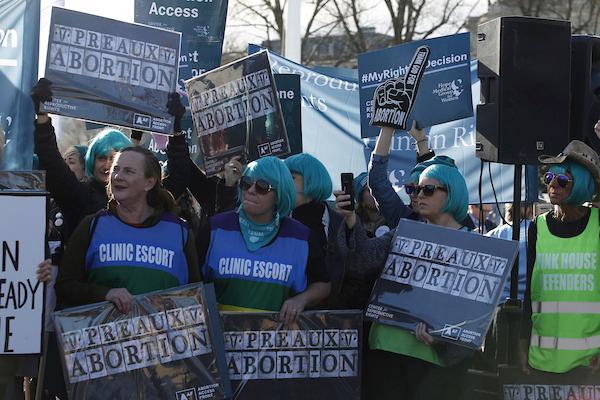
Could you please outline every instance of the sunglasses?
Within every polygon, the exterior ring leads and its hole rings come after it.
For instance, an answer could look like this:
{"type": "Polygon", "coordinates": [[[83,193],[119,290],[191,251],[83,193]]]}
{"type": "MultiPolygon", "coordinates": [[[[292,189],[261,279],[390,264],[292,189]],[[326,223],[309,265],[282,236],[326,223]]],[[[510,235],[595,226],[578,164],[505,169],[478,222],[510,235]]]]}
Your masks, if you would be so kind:
{"type": "Polygon", "coordinates": [[[263,179],[259,179],[255,181],[251,178],[247,176],[242,176],[239,185],[242,191],[246,191],[250,189],[254,184],[256,193],[261,195],[265,195],[275,189],[270,183],[263,179]]]}
{"type": "Polygon", "coordinates": [[[547,186],[548,185],[555,179],[560,187],[563,188],[567,187],[568,183],[573,181],[568,176],[564,174],[557,174],[550,171],[549,171],[545,173],[544,178],[544,182],[547,186]]]}
{"type": "Polygon", "coordinates": [[[407,195],[413,195],[415,191],[416,186],[414,183],[404,184],[404,189],[407,195]]]}
{"type": "Polygon", "coordinates": [[[415,195],[420,195],[418,194],[422,191],[424,195],[428,197],[433,195],[437,189],[446,192],[448,190],[444,187],[443,187],[430,184],[427,185],[417,185],[414,187],[414,191],[415,195]]]}

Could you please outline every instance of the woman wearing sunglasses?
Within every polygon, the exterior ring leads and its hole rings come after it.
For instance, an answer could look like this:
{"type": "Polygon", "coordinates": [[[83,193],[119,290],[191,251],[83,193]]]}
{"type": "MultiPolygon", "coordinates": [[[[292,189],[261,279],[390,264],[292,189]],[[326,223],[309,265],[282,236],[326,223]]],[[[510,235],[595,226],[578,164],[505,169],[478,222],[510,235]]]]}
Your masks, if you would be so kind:
{"type": "MultiPolygon", "coordinates": [[[[380,400],[393,399],[431,399],[435,398],[454,399],[460,395],[461,381],[465,374],[472,352],[461,347],[439,343],[428,333],[424,324],[417,324],[415,334],[404,330],[374,323],[369,334],[369,346],[371,350],[367,358],[367,398],[380,400]]],[[[467,229],[460,223],[466,215],[468,203],[468,194],[465,180],[457,169],[448,165],[435,164],[429,166],[420,174],[419,183],[415,188],[417,210],[424,222],[455,229],[467,229]]],[[[355,213],[344,209],[349,203],[349,197],[342,192],[336,191],[336,208],[344,217],[345,223],[338,233],[337,248],[347,262],[346,268],[360,271],[365,274],[379,274],[383,268],[389,252],[394,230],[381,237],[369,239],[355,213]]]]}
{"type": "Polygon", "coordinates": [[[597,319],[600,314],[600,225],[598,209],[581,206],[584,202],[597,201],[600,197],[600,159],[592,149],[581,141],[573,141],[556,157],[540,157],[540,162],[551,165],[544,178],[549,198],[554,207],[552,211],[538,216],[530,225],[528,234],[527,279],[522,326],[521,359],[523,370],[528,373],[530,367],[540,371],[555,373],[564,373],[576,369],[583,373],[591,370],[597,370],[600,365],[600,324],[597,319]]]}
{"type": "Polygon", "coordinates": [[[209,219],[209,224],[200,231],[199,248],[205,281],[214,282],[218,302],[222,310],[253,311],[279,311],[281,319],[286,323],[293,321],[305,308],[319,303],[329,295],[330,285],[326,269],[321,266],[314,250],[314,240],[306,226],[288,217],[295,205],[295,191],[291,173],[282,160],[274,157],[265,157],[248,164],[239,183],[241,204],[238,210],[219,214],[209,219]]]}

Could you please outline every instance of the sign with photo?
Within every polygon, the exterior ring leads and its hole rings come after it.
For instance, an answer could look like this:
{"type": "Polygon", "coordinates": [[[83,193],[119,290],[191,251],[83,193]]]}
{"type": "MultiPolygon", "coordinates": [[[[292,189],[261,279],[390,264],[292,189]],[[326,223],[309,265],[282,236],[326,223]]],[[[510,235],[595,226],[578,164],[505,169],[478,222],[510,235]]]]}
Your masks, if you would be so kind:
{"type": "Polygon", "coordinates": [[[42,345],[44,300],[44,284],[38,281],[36,275],[37,266],[45,257],[46,207],[46,193],[21,192],[23,193],[0,193],[0,216],[3,228],[1,233],[2,259],[0,275],[0,354],[9,355],[40,354],[42,345]]]}
{"type": "Polygon", "coordinates": [[[224,166],[233,156],[240,156],[244,162],[249,162],[265,156],[283,156],[290,152],[288,140],[267,51],[262,51],[208,72],[185,82],[189,100],[195,129],[199,139],[206,175],[211,176],[224,170],[224,166]]]}
{"type": "Polygon", "coordinates": [[[136,296],[130,314],[121,314],[109,301],[68,309],[53,313],[69,399],[130,399],[134,392],[137,399],[193,399],[197,398],[206,399],[230,399],[230,386],[225,364],[219,319],[212,287],[198,283],[136,296]]]}
{"type": "Polygon", "coordinates": [[[222,313],[226,358],[233,390],[233,399],[305,400],[309,398],[313,400],[360,400],[362,332],[362,317],[359,309],[349,311],[313,311],[303,312],[291,326],[283,326],[274,313],[252,313],[226,312],[222,313]],[[310,387],[310,395],[306,390],[310,387]]]}
{"type": "Polygon", "coordinates": [[[177,86],[181,33],[115,20],[55,7],[52,12],[45,77],[52,82],[53,100],[42,105],[43,111],[66,116],[164,134],[173,134],[173,118],[168,112],[166,106],[169,93],[174,92],[177,86]]]}
{"type": "Polygon", "coordinates": [[[424,322],[430,334],[440,340],[471,348],[479,348],[485,337],[505,282],[515,261],[518,250],[518,242],[483,236],[466,231],[446,228],[424,223],[401,219],[391,243],[390,254],[371,294],[365,313],[367,319],[384,324],[414,331],[417,323],[424,322]]]}
{"type": "Polygon", "coordinates": [[[418,128],[422,128],[473,116],[470,64],[470,33],[461,34],[416,41],[376,51],[361,54],[357,57],[360,82],[360,100],[361,134],[362,138],[378,136],[379,128],[371,124],[375,89],[388,80],[395,80],[393,93],[406,104],[409,90],[397,88],[401,81],[410,88],[411,82],[402,80],[402,77],[410,77],[412,73],[411,60],[419,61],[418,49],[425,47],[430,48],[422,78],[417,92],[415,91],[411,101],[412,109],[405,117],[405,129],[410,129],[413,120],[417,121],[418,128]]]}

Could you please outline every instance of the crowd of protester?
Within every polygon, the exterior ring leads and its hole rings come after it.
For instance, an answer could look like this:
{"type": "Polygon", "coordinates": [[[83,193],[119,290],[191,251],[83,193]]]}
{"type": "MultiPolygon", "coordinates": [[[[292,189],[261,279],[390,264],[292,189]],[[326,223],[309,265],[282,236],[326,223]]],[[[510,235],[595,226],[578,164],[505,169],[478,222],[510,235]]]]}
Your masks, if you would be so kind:
{"type": "MultiPolygon", "coordinates": [[[[551,166],[543,178],[553,210],[535,217],[528,205],[517,211],[507,206],[505,223],[497,227],[485,217],[489,211],[470,204],[467,184],[452,159],[428,150],[426,133],[415,126],[409,131],[416,144],[416,165],[402,186],[411,202],[406,205],[388,180],[388,165],[393,128],[382,128],[366,172],[355,177],[353,202],[344,191],[333,191],[333,182],[322,162],[307,153],[297,154],[282,160],[268,156],[243,165],[238,157],[228,161],[221,175],[209,178],[192,162],[184,136],[179,134],[184,109],[177,94],[170,95],[168,108],[175,120],[175,131],[167,146],[167,169],[163,172],[153,153],[138,146],[140,133],[135,131],[130,139],[117,129],[107,128],[98,133],[87,146],[75,146],[60,154],[51,118],[38,105],[52,97],[52,83],[42,78],[31,93],[35,108],[35,151],[53,202],[50,221],[53,257],[40,263],[37,277],[55,289],[55,309],[103,301],[111,301],[120,312],[128,313],[135,295],[194,282],[213,282],[221,310],[276,312],[286,325],[307,309],[364,309],[389,252],[391,240],[402,218],[504,239],[512,238],[512,224],[520,224],[521,240],[518,294],[524,301],[521,335],[521,366],[524,372],[534,369],[550,373],[600,367],[599,291],[582,284],[567,292],[556,289],[560,284],[543,277],[549,257],[565,258],[565,274],[587,267],[592,281],[599,282],[600,216],[597,209],[583,205],[600,197],[600,162],[595,151],[582,142],[573,141],[559,156],[541,160],[551,166]],[[101,256],[100,246],[123,243],[151,247],[172,256],[116,264],[101,256]],[[257,277],[241,276],[234,266],[237,259],[263,261],[270,264],[269,272],[257,277]],[[584,267],[576,256],[571,266],[572,254],[591,254],[592,264],[584,267]]],[[[385,325],[365,322],[365,345],[362,359],[363,399],[460,399],[466,372],[478,352],[435,340],[424,323],[417,324],[414,333],[385,325]]],[[[50,337],[43,397],[66,399],[56,340],[50,337]]],[[[18,396],[5,381],[0,395],[18,396]]],[[[501,302],[510,295],[507,281],[501,302]]],[[[17,376],[35,374],[16,372],[17,376]]]]}

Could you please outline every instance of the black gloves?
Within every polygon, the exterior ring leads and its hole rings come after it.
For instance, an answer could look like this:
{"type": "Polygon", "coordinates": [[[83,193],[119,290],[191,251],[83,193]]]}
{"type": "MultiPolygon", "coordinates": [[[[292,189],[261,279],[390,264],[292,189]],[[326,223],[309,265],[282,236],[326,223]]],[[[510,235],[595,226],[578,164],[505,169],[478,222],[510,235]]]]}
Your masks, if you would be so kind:
{"type": "Polygon", "coordinates": [[[45,113],[40,113],[40,103],[43,102],[52,100],[52,92],[51,88],[52,82],[42,77],[33,88],[30,95],[34,103],[35,109],[36,114],[47,114],[45,113]]]}
{"type": "Polygon", "coordinates": [[[181,132],[181,120],[186,111],[181,101],[180,96],[177,92],[169,93],[169,98],[167,104],[167,108],[169,113],[175,118],[174,123],[174,133],[181,132]]]}

